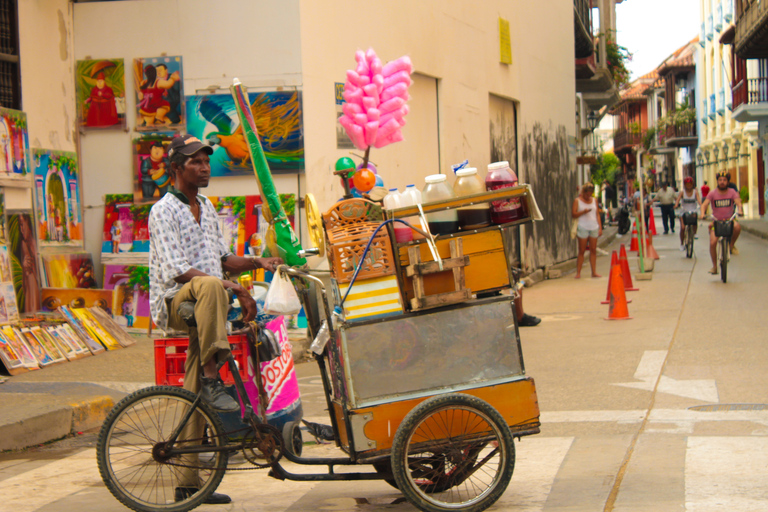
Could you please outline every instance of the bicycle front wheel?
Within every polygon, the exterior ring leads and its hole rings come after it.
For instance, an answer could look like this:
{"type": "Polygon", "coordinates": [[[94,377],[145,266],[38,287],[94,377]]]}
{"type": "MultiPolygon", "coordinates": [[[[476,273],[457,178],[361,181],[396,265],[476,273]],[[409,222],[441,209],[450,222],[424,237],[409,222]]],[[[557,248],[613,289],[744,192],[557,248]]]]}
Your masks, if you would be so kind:
{"type": "Polygon", "coordinates": [[[727,268],[729,256],[729,240],[725,237],[720,237],[720,269],[721,279],[723,283],[727,283],[727,268]]]}
{"type": "MultiPolygon", "coordinates": [[[[216,490],[223,477],[227,463],[227,454],[223,451],[171,456],[163,454],[164,445],[180,424],[197,396],[184,389],[167,386],[156,386],[142,389],[126,397],[113,408],[102,426],[97,443],[97,462],[102,479],[112,494],[124,505],[138,512],[179,512],[191,510],[199,505],[216,490]]],[[[221,446],[225,444],[224,429],[220,419],[206,404],[201,402],[174,445],[178,449],[206,446],[221,446]]]]}
{"type": "Polygon", "coordinates": [[[397,486],[411,503],[424,512],[443,512],[452,511],[481,512],[496,502],[508,486],[514,469],[515,451],[512,434],[502,416],[488,403],[475,397],[462,394],[450,394],[433,397],[421,403],[405,417],[394,437],[391,459],[393,475],[397,486]]]}
{"type": "Polygon", "coordinates": [[[686,236],[685,234],[686,240],[686,257],[691,259],[693,255],[694,239],[693,226],[688,225],[690,226],[686,226],[686,236]]]}

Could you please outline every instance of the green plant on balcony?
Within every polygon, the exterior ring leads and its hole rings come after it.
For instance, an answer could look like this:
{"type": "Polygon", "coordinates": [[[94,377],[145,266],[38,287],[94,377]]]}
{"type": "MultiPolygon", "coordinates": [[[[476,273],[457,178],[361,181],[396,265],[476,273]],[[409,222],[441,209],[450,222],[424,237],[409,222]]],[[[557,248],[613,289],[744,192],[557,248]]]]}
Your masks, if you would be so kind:
{"type": "Polygon", "coordinates": [[[645,149],[649,150],[653,144],[656,134],[656,128],[652,127],[646,131],[644,135],[642,144],[645,149]]]}
{"type": "Polygon", "coordinates": [[[739,191],[740,197],[742,203],[745,204],[749,202],[749,188],[746,186],[742,186],[739,191]]]}
{"type": "Polygon", "coordinates": [[[641,126],[639,122],[630,122],[628,125],[628,133],[632,135],[639,135],[641,132],[641,126]]]}
{"type": "Polygon", "coordinates": [[[629,72],[626,67],[625,62],[632,60],[632,54],[624,47],[617,44],[609,31],[605,38],[606,46],[606,56],[607,60],[606,65],[610,72],[614,81],[618,87],[626,85],[629,81],[629,72]]]}

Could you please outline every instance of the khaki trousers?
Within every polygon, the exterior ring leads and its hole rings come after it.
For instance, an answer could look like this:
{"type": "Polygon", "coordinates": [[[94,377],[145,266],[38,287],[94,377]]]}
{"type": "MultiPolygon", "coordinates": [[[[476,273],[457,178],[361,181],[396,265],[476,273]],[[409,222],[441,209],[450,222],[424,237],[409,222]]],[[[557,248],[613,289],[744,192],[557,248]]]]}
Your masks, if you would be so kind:
{"type": "MultiPolygon", "coordinates": [[[[227,338],[226,321],[229,299],[221,280],[211,276],[195,277],[183,286],[169,302],[169,326],[174,329],[189,332],[189,342],[185,367],[184,389],[197,394],[200,390],[201,367],[218,355],[220,360],[230,354],[230,346],[227,338]],[[185,301],[195,301],[194,313],[197,327],[188,327],[177,313],[180,304],[185,301]]],[[[203,434],[202,416],[196,414],[180,435],[180,439],[199,440],[203,434]]],[[[179,486],[192,487],[200,487],[198,470],[181,468],[179,479],[179,486]]],[[[200,465],[197,455],[188,455],[183,457],[184,463],[194,466],[200,465]]]]}

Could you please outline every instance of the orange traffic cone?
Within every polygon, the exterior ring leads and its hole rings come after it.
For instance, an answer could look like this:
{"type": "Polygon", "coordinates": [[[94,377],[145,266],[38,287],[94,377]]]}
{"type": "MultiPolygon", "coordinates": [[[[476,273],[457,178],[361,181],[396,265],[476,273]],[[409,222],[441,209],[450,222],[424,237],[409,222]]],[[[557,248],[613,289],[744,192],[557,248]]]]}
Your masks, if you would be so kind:
{"type": "Polygon", "coordinates": [[[638,235],[637,230],[636,222],[637,221],[633,222],[631,235],[630,250],[635,252],[639,251],[638,235]]]}
{"type": "Polygon", "coordinates": [[[612,284],[610,291],[609,317],[605,320],[626,319],[630,319],[627,306],[627,302],[624,289],[624,285],[621,270],[621,266],[618,264],[612,267],[610,277],[612,284]]]}
{"type": "Polygon", "coordinates": [[[621,265],[623,280],[624,278],[625,291],[638,291],[638,288],[633,287],[633,284],[628,262],[627,255],[624,244],[620,245],[619,261],[620,267],[621,265]]]}
{"type": "Polygon", "coordinates": [[[655,223],[655,219],[653,211],[653,207],[652,207],[650,208],[649,209],[649,216],[648,231],[650,235],[657,235],[657,233],[655,223]]]}
{"type": "MultiPolygon", "coordinates": [[[[609,278],[606,297],[605,301],[601,301],[601,304],[610,304],[611,294],[611,288],[613,280],[613,272],[609,272],[609,278]]],[[[616,251],[612,251],[611,264],[610,268],[613,269],[613,267],[618,266],[621,270],[621,265],[618,257],[616,251]]],[[[631,303],[631,300],[627,301],[631,303]]],[[[623,274],[623,268],[622,271],[623,274]]]]}
{"type": "MultiPolygon", "coordinates": [[[[609,277],[606,298],[604,301],[601,301],[601,304],[610,304],[610,291],[613,277],[613,273],[609,271],[609,277]]],[[[612,269],[618,263],[618,259],[616,251],[612,251],[611,262],[610,268],[612,269]]]]}
{"type": "Polygon", "coordinates": [[[652,237],[648,235],[647,240],[647,257],[655,260],[659,260],[660,258],[658,254],[652,244],[652,237]]]}

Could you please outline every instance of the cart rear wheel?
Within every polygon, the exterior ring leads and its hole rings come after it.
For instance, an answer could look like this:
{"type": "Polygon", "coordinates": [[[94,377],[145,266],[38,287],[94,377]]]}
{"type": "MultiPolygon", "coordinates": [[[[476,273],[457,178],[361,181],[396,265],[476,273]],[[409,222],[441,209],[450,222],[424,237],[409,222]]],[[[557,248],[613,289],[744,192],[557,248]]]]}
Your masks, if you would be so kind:
{"type": "Polygon", "coordinates": [[[413,505],[426,512],[441,512],[451,510],[479,512],[495,503],[508,486],[514,469],[515,452],[512,434],[502,416],[486,401],[461,393],[433,397],[423,402],[407,415],[399,427],[394,438],[391,458],[393,474],[398,487],[413,505]]]}

